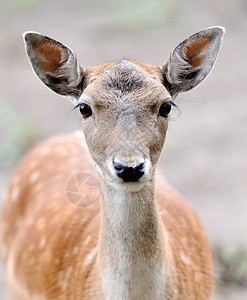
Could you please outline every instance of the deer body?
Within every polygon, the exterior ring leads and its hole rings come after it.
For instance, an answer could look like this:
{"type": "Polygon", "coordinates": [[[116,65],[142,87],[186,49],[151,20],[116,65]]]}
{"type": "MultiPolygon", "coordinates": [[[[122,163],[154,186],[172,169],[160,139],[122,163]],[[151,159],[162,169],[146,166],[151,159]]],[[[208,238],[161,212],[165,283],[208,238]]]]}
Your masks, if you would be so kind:
{"type": "Polygon", "coordinates": [[[3,211],[1,231],[1,251],[7,274],[11,295],[13,299],[142,299],[173,299],[178,300],[209,299],[213,288],[213,259],[206,235],[192,209],[181,196],[160,179],[155,179],[155,169],[165,138],[167,127],[167,116],[170,111],[169,103],[182,91],[187,90],[198,84],[208,73],[213,65],[219,50],[223,33],[222,28],[212,27],[184,41],[173,51],[169,61],[162,67],[125,61],[84,69],[78,65],[72,50],[62,44],[36,33],[27,33],[25,37],[29,57],[35,71],[44,83],[57,92],[74,98],[78,103],[83,119],[82,127],[84,134],[80,132],[54,138],[43,143],[26,156],[12,177],[3,211]],[[97,170],[102,198],[90,207],[78,207],[69,201],[66,192],[66,185],[72,177],[81,172],[92,174],[96,173],[88,158],[87,147],[91,161],[97,170]],[[177,74],[174,66],[179,53],[187,56],[177,64],[177,74]],[[187,70],[191,64],[191,71],[182,78],[181,72],[187,70]],[[182,61],[187,64],[183,70],[182,61]]]}

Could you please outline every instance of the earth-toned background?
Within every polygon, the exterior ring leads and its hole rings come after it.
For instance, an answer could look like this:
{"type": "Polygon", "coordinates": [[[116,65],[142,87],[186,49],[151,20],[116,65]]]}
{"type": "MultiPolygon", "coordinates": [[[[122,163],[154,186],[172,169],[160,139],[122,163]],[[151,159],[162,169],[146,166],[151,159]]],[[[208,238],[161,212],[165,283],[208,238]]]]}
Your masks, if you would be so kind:
{"type": "MultiPolygon", "coordinates": [[[[2,204],[7,184],[12,171],[19,160],[30,148],[40,141],[55,134],[64,133],[80,128],[80,115],[72,110],[73,106],[70,101],[51,92],[38,80],[31,70],[25,54],[21,34],[27,30],[38,31],[67,44],[74,50],[80,63],[85,66],[95,65],[118,59],[129,58],[152,64],[161,64],[165,62],[172,48],[185,38],[202,29],[214,25],[221,25],[227,28],[221,53],[211,75],[196,89],[180,95],[176,102],[182,113],[178,115],[175,110],[172,115],[165,147],[160,162],[160,168],[169,182],[189,200],[199,215],[208,233],[216,258],[216,291],[213,300],[247,300],[247,150],[247,105],[246,92],[247,58],[246,54],[247,42],[247,0],[210,0],[206,1],[190,0],[185,1],[173,0],[144,0],[140,1],[100,0],[0,0],[0,199],[2,204]]],[[[4,272],[1,265],[0,274],[0,300],[9,300],[4,272]]]]}

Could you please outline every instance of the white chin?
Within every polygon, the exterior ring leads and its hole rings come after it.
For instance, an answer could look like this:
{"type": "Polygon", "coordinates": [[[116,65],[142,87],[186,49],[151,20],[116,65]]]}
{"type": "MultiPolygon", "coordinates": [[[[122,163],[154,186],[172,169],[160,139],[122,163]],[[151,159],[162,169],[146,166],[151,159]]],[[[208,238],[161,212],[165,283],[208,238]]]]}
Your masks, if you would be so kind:
{"type": "Polygon", "coordinates": [[[125,182],[119,183],[113,182],[109,182],[109,184],[117,190],[124,192],[136,192],[140,190],[143,187],[144,183],[145,182],[125,182]]]}

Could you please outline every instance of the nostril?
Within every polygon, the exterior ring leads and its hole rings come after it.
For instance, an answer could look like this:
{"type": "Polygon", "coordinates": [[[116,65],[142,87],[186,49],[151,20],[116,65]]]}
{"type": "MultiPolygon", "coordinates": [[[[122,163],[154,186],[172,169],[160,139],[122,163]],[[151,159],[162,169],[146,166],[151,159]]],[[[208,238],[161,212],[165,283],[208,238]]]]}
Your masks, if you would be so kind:
{"type": "Polygon", "coordinates": [[[123,179],[124,182],[138,181],[144,174],[145,166],[145,162],[138,163],[135,167],[134,167],[117,162],[119,163],[117,163],[113,161],[113,165],[115,170],[116,175],[122,179],[123,179]]]}
{"type": "Polygon", "coordinates": [[[115,163],[113,160],[113,165],[116,171],[123,171],[125,169],[126,165],[119,163],[115,163]]]}
{"type": "Polygon", "coordinates": [[[140,162],[142,163],[137,164],[135,168],[141,170],[142,168],[143,170],[145,166],[145,162],[140,162]]]}

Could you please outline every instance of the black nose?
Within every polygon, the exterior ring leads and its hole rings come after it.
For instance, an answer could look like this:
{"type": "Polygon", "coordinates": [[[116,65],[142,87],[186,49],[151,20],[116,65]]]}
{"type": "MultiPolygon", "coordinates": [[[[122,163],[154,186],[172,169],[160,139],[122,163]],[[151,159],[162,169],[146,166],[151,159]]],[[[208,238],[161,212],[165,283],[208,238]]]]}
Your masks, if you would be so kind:
{"type": "Polygon", "coordinates": [[[142,162],[138,164],[134,167],[129,166],[122,163],[115,163],[113,160],[113,165],[116,173],[118,177],[120,177],[125,182],[135,182],[137,181],[144,175],[145,171],[145,162],[142,162]]]}

